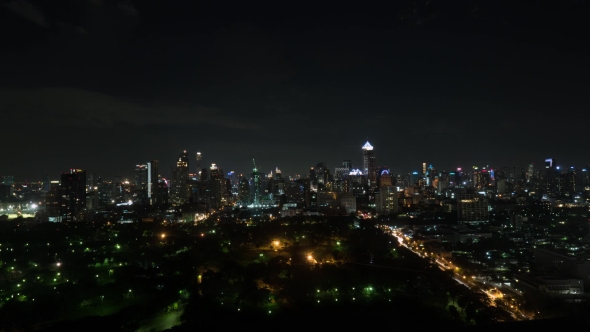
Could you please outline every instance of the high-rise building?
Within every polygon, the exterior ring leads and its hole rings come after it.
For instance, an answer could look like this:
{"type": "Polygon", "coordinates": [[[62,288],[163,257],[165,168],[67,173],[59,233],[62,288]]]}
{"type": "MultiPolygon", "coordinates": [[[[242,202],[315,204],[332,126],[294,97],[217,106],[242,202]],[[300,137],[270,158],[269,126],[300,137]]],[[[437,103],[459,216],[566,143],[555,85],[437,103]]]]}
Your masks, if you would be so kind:
{"type": "Polygon", "coordinates": [[[258,170],[255,163],[255,160],[253,159],[254,166],[252,176],[252,188],[251,192],[253,196],[252,201],[253,205],[260,205],[261,201],[261,184],[262,179],[261,178],[261,174],[258,170]]]}
{"type": "Polygon", "coordinates": [[[147,163],[147,198],[150,205],[157,205],[162,204],[159,193],[160,186],[159,185],[158,160],[153,160],[147,163]]]}
{"type": "Polygon", "coordinates": [[[250,186],[247,179],[244,177],[242,177],[239,184],[239,189],[238,200],[242,203],[240,204],[246,205],[250,203],[250,186]]]}
{"type": "Polygon", "coordinates": [[[378,187],[394,186],[393,185],[393,180],[389,170],[385,167],[382,167],[378,173],[378,187]]]}
{"type": "Polygon", "coordinates": [[[61,185],[59,180],[49,181],[48,189],[45,193],[44,200],[44,211],[46,214],[48,219],[47,220],[51,222],[55,222],[59,220],[61,215],[61,202],[60,189],[61,185]]]}
{"type": "Polygon", "coordinates": [[[551,158],[546,158],[545,163],[544,181],[545,192],[549,194],[556,194],[559,190],[559,180],[560,176],[559,175],[560,171],[555,159],[551,158]]]}
{"type": "Polygon", "coordinates": [[[368,182],[370,187],[377,187],[376,178],[376,168],[374,150],[373,146],[367,141],[362,148],[363,172],[367,177],[368,182]]]}
{"type": "Polygon", "coordinates": [[[335,170],[334,175],[335,179],[341,179],[350,173],[350,172],[352,168],[352,162],[349,160],[344,160],[341,167],[336,167],[335,170]]]}
{"type": "Polygon", "coordinates": [[[81,169],[70,169],[70,173],[62,173],[60,186],[61,204],[60,214],[61,214],[62,221],[76,221],[80,220],[79,213],[84,210],[86,202],[86,171],[81,169]]]}
{"type": "Polygon", "coordinates": [[[171,195],[172,203],[176,205],[181,205],[187,203],[189,194],[188,189],[187,182],[189,179],[189,159],[186,149],[180,155],[176,163],[176,166],[173,171],[172,185],[171,190],[171,195]]]}
{"type": "Polygon", "coordinates": [[[137,190],[143,190],[147,191],[148,183],[148,165],[146,164],[140,164],[135,166],[135,180],[134,182],[136,191],[137,190]]]}
{"type": "Polygon", "coordinates": [[[528,165],[528,168],[526,174],[526,182],[529,183],[532,181],[534,174],[534,164],[532,163],[528,165]]]}
{"type": "Polygon", "coordinates": [[[397,187],[389,185],[380,187],[375,199],[377,213],[387,215],[394,214],[398,214],[398,192],[397,187]]]}
{"type": "Polygon", "coordinates": [[[227,188],[226,184],[226,180],[223,173],[222,169],[218,167],[214,162],[210,168],[210,177],[208,181],[207,188],[208,195],[207,196],[209,205],[216,208],[221,206],[223,201],[226,197],[227,188]]]}
{"type": "Polygon", "coordinates": [[[196,155],[196,170],[198,178],[196,179],[200,180],[201,167],[202,161],[202,156],[201,152],[197,152],[196,155]]]}

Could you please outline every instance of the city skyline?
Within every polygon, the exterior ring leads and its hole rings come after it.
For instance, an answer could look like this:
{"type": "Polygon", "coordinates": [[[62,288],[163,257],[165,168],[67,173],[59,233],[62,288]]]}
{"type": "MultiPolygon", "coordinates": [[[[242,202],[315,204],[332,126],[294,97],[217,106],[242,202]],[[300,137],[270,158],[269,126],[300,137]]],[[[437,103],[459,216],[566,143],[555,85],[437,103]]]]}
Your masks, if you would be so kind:
{"type": "MultiPolygon", "coordinates": [[[[379,150],[370,144],[370,149],[376,151],[376,160],[375,169],[385,167],[394,175],[406,175],[415,172],[422,175],[422,167],[425,163],[428,167],[432,165],[437,172],[453,172],[459,169],[466,171],[471,171],[472,167],[495,169],[503,167],[520,167],[524,172],[532,164],[536,172],[545,169],[545,163],[548,158],[543,158],[526,164],[504,164],[494,163],[463,165],[459,165],[448,168],[441,167],[438,163],[427,161],[417,163],[413,169],[400,170],[388,165],[382,165],[379,161],[379,150]]],[[[151,159],[160,162],[159,175],[163,178],[171,179],[179,155],[187,154],[188,157],[199,153],[201,169],[205,168],[209,169],[213,165],[222,169],[227,173],[233,172],[248,177],[252,174],[252,159],[245,162],[230,162],[226,165],[215,161],[214,157],[210,159],[203,150],[193,151],[183,149],[178,152],[175,158],[168,160],[151,159]],[[243,164],[243,168],[232,168],[231,164],[243,164]]],[[[112,174],[101,172],[101,170],[77,166],[67,167],[58,172],[44,172],[36,178],[30,174],[25,176],[6,173],[0,173],[0,176],[11,176],[18,182],[28,181],[32,182],[41,181],[46,176],[57,179],[60,174],[65,174],[72,169],[82,169],[108,180],[120,176],[130,179],[134,179],[134,167],[151,162],[149,159],[134,164],[121,167],[119,171],[112,174]]],[[[291,172],[281,171],[286,177],[298,175],[302,178],[306,178],[311,167],[315,167],[317,163],[323,162],[331,172],[336,168],[341,166],[343,162],[352,161],[352,169],[357,169],[364,173],[363,156],[355,158],[342,158],[332,164],[321,159],[315,162],[309,161],[309,167],[291,172]]],[[[557,158],[549,158],[556,162],[556,168],[564,171],[572,168],[576,170],[590,168],[590,163],[579,165],[568,165],[563,163],[557,158]]],[[[258,171],[265,175],[278,169],[295,169],[288,164],[257,167],[258,171]]],[[[189,173],[194,174],[198,173],[196,166],[196,161],[189,157],[189,173]]],[[[366,141],[358,150],[360,156],[370,142],[366,141]]]]}
{"type": "Polygon", "coordinates": [[[369,4],[349,3],[280,3],[112,0],[0,0],[0,137],[4,138],[0,154],[0,331],[77,331],[91,327],[101,331],[187,331],[271,326],[285,330],[350,328],[349,316],[360,318],[365,328],[408,321],[414,330],[510,329],[560,326],[564,329],[588,328],[590,304],[590,156],[587,149],[590,61],[587,29],[590,0],[489,1],[403,0],[369,4]]]}
{"type": "Polygon", "coordinates": [[[146,160],[161,160],[163,169],[182,150],[199,151],[227,168],[246,169],[254,156],[262,169],[280,166],[286,174],[299,173],[320,160],[335,166],[344,158],[359,163],[356,147],[368,137],[378,151],[377,162],[398,172],[410,170],[425,161],[443,169],[490,164],[526,165],[552,156],[566,165],[586,165],[584,116],[587,105],[588,52],[581,24],[588,5],[569,1],[557,6],[546,0],[534,6],[509,2],[448,4],[434,1],[399,2],[387,10],[376,10],[359,15],[355,9],[317,7],[313,13],[275,13],[271,7],[261,11],[193,6],[190,2],[172,6],[131,2],[71,1],[46,2],[21,0],[3,3],[0,19],[5,46],[0,53],[4,74],[0,79],[0,99],[5,137],[12,138],[2,151],[10,162],[0,166],[0,174],[12,174],[20,178],[77,167],[97,170],[107,176],[146,160]]]}

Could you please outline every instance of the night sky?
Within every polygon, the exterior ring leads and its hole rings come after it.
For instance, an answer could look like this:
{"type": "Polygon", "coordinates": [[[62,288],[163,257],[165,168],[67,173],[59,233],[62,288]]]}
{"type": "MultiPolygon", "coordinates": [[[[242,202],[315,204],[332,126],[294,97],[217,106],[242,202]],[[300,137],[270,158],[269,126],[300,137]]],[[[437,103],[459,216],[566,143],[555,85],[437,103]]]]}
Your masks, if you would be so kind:
{"type": "Polygon", "coordinates": [[[541,164],[546,157],[556,158],[561,166],[584,166],[590,162],[588,151],[589,89],[588,18],[590,4],[583,1],[540,1],[517,5],[514,1],[394,1],[397,7],[309,7],[295,3],[273,7],[207,7],[196,1],[13,0],[0,2],[0,116],[2,144],[0,175],[14,175],[17,181],[41,179],[44,171],[56,178],[70,167],[82,167],[107,177],[133,174],[134,165],[154,159],[160,160],[161,174],[166,177],[180,152],[187,148],[193,162],[195,151],[202,151],[204,166],[215,162],[226,171],[250,172],[252,157],[264,173],[278,167],[286,174],[306,174],[309,167],[323,161],[332,169],[348,158],[360,167],[362,146],[367,138],[375,148],[377,164],[390,167],[395,174],[418,170],[424,161],[440,170],[460,167],[541,164]]]}

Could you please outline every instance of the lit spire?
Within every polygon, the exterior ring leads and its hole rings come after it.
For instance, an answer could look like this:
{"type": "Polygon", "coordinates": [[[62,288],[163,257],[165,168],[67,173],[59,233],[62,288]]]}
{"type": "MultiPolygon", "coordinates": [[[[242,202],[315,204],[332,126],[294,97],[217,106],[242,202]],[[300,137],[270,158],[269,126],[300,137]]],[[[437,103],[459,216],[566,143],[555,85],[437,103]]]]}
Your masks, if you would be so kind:
{"type": "Polygon", "coordinates": [[[365,150],[373,150],[373,147],[368,141],[363,145],[362,149],[365,150]]]}

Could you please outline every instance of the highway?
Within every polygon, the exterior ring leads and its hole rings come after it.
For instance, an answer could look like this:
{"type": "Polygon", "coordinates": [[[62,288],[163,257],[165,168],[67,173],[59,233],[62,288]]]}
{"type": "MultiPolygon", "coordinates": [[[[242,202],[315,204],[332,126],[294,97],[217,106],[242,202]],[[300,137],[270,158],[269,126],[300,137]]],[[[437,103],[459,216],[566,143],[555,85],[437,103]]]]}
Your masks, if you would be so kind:
{"type": "MultiPolygon", "coordinates": [[[[504,294],[499,290],[477,281],[480,277],[456,267],[450,260],[438,257],[435,256],[434,263],[428,255],[428,253],[421,252],[418,248],[411,245],[411,239],[403,235],[400,230],[394,230],[389,233],[396,238],[401,246],[405,247],[415,254],[423,258],[428,259],[431,264],[436,264],[441,270],[445,271],[454,270],[454,275],[453,279],[458,283],[466,287],[475,292],[483,294],[489,297],[490,303],[486,302],[487,305],[493,306],[497,306],[507,312],[516,320],[532,320],[532,318],[525,315],[519,308],[518,303],[510,301],[504,298],[504,294]]],[[[432,252],[430,256],[434,256],[432,252]]]]}

